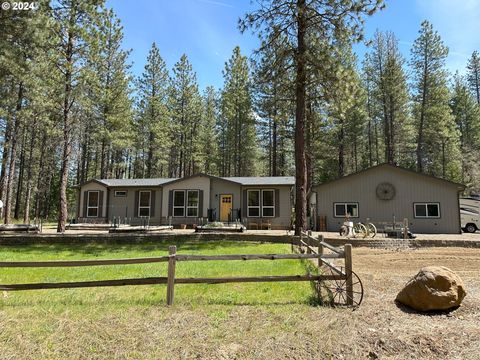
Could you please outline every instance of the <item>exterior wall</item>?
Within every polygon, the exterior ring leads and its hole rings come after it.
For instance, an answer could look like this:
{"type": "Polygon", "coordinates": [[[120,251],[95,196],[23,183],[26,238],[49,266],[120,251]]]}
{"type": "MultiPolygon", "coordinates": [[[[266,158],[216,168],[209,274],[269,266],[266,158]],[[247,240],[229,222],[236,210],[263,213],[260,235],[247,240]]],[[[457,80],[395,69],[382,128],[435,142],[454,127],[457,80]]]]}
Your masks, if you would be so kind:
{"type": "MultiPolygon", "coordinates": [[[[173,184],[167,184],[163,186],[162,205],[162,219],[163,223],[168,224],[170,220],[168,219],[169,213],[169,194],[171,190],[203,190],[203,201],[201,214],[200,218],[207,218],[207,210],[210,206],[209,202],[210,200],[210,177],[200,175],[171,183],[173,184]]],[[[171,222],[173,225],[184,224],[190,225],[199,223],[199,218],[195,217],[173,217],[172,215],[171,222]]]]}
{"type": "Polygon", "coordinates": [[[149,221],[149,225],[160,225],[162,217],[161,207],[162,195],[162,187],[113,187],[109,189],[108,218],[109,222],[113,222],[114,218],[119,219],[123,222],[127,217],[127,221],[132,225],[141,224],[142,219],[138,217],[138,208],[135,208],[136,201],[135,197],[137,191],[145,190],[154,191],[155,199],[153,200],[154,204],[154,212],[149,221]],[[127,197],[115,197],[115,191],[127,191],[127,197]]]}
{"type": "Polygon", "coordinates": [[[291,199],[291,186],[242,186],[242,218],[247,220],[243,222],[247,225],[247,228],[254,228],[251,224],[257,224],[260,229],[260,223],[270,223],[273,230],[274,229],[289,229],[291,225],[292,208],[291,199]],[[248,217],[246,205],[247,198],[245,193],[249,189],[272,189],[278,191],[278,199],[275,197],[275,217],[266,217],[262,219],[261,217],[248,217]]]}
{"type": "Polygon", "coordinates": [[[80,192],[80,199],[78,217],[80,219],[87,219],[81,221],[86,221],[99,222],[99,218],[103,222],[107,216],[107,195],[108,191],[106,187],[96,182],[91,182],[82,186],[80,192]],[[91,217],[87,218],[85,211],[85,201],[88,199],[85,199],[85,191],[103,191],[102,209],[100,211],[99,217],[95,218],[91,217]]]}
{"type": "Polygon", "coordinates": [[[460,233],[458,190],[458,186],[389,166],[380,166],[373,169],[323,185],[314,187],[313,191],[317,192],[317,216],[326,215],[327,231],[338,231],[344,219],[334,217],[334,202],[355,202],[359,204],[359,218],[351,218],[355,222],[366,222],[368,217],[373,224],[381,222],[392,222],[394,215],[397,222],[401,222],[406,217],[409,221],[412,232],[421,233],[460,233]],[[420,219],[414,217],[414,205],[418,202],[432,202],[440,204],[440,218],[420,219]],[[392,200],[381,200],[376,197],[376,186],[384,182],[391,183],[395,188],[396,194],[392,200]]]}
{"type": "Polygon", "coordinates": [[[210,191],[209,208],[215,209],[216,215],[216,220],[219,221],[220,217],[220,195],[232,195],[232,209],[241,209],[241,185],[220,179],[212,178],[210,187],[211,187],[210,191]]]}

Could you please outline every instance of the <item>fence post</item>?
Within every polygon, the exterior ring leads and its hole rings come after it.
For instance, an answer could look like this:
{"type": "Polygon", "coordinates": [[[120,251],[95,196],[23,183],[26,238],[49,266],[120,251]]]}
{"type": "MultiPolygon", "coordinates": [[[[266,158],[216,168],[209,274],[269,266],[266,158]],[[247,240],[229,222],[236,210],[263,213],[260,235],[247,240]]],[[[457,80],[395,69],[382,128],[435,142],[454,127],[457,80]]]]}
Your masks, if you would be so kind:
{"type": "Polygon", "coordinates": [[[322,259],[320,258],[323,254],[324,250],[322,243],[324,240],[324,239],[323,235],[319,235],[318,238],[318,256],[319,254],[318,263],[318,264],[319,269],[322,265],[322,259]]]}
{"type": "Polygon", "coordinates": [[[173,245],[169,247],[169,259],[168,263],[167,294],[167,305],[173,305],[174,295],[175,270],[176,258],[175,259],[176,251],[176,247],[177,246],[173,245]]]}
{"type": "Polygon", "coordinates": [[[344,249],[345,263],[346,283],[346,287],[347,305],[353,305],[353,288],[352,265],[352,248],[351,244],[345,244],[344,249]]]}
{"type": "Polygon", "coordinates": [[[408,220],[409,219],[405,218],[403,220],[403,226],[404,228],[403,235],[405,241],[408,237],[408,220]]]}

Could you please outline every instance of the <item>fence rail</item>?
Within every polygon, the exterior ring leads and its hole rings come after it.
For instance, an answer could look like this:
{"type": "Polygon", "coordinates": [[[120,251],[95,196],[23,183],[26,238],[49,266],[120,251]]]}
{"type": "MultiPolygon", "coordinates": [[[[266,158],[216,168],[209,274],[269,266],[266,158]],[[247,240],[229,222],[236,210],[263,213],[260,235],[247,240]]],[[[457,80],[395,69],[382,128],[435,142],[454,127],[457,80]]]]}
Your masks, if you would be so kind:
{"type": "Polygon", "coordinates": [[[63,267],[74,267],[112,265],[123,265],[168,262],[167,277],[154,277],[108,280],[69,282],[16,284],[0,284],[0,291],[7,291],[72,288],[121,286],[134,285],[146,285],[167,284],[167,304],[172,306],[174,299],[174,288],[176,284],[214,284],[240,282],[265,282],[288,281],[312,281],[345,280],[347,284],[347,295],[352,295],[352,290],[349,286],[349,277],[351,280],[351,245],[346,245],[344,251],[323,242],[323,237],[316,239],[308,235],[302,234],[307,237],[307,243],[300,238],[299,245],[307,247],[307,253],[277,254],[245,254],[223,255],[185,255],[176,253],[176,246],[169,246],[169,256],[122,259],[110,259],[59,261],[20,261],[12,262],[6,261],[0,262],[0,268],[63,267]],[[274,276],[237,277],[195,278],[175,278],[176,262],[189,261],[239,261],[262,260],[293,260],[318,259],[318,266],[325,264],[336,273],[325,275],[296,275],[274,276]],[[345,259],[345,271],[335,266],[328,261],[332,259],[345,259]],[[334,252],[330,254],[322,253],[324,247],[334,252]],[[318,245],[317,249],[310,245],[313,241],[318,245]]]}

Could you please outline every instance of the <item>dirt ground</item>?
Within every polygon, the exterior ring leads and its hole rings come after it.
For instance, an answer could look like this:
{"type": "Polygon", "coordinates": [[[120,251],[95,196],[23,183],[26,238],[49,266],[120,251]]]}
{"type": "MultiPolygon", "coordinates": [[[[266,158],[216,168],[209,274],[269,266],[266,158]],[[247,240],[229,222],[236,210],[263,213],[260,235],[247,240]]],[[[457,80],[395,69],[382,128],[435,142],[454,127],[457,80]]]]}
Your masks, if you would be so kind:
{"type": "MultiPolygon", "coordinates": [[[[350,344],[352,348],[362,347],[361,355],[372,358],[412,359],[416,358],[439,359],[480,359],[480,250],[475,250],[460,248],[435,248],[401,251],[376,250],[364,248],[354,249],[354,269],[363,280],[365,291],[365,299],[360,308],[351,314],[354,327],[350,344]],[[464,281],[468,293],[461,307],[449,313],[422,315],[397,307],[393,300],[406,281],[422,267],[429,265],[439,265],[448,267],[457,273],[464,281]]],[[[348,353],[338,352],[335,357],[351,358],[348,353]]]]}

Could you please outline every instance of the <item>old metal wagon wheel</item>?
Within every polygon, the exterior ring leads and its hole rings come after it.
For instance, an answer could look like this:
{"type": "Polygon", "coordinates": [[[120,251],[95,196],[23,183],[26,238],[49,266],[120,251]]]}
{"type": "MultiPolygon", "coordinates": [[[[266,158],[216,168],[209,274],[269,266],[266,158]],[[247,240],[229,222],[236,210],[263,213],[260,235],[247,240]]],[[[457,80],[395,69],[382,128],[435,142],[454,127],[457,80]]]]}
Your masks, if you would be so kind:
{"type": "Polygon", "coordinates": [[[373,239],[376,236],[377,232],[377,230],[374,224],[372,223],[368,223],[366,226],[368,234],[368,236],[372,237],[373,239]]]}
{"type": "MultiPolygon", "coordinates": [[[[361,303],[363,299],[363,285],[360,279],[356,273],[352,271],[351,277],[352,279],[352,304],[349,304],[348,300],[350,296],[347,293],[347,279],[339,280],[325,280],[317,283],[317,292],[322,302],[334,306],[349,306],[358,307],[361,303]]],[[[330,275],[337,275],[339,274],[330,270],[330,275]]],[[[343,272],[345,270],[341,268],[343,272]]]]}
{"type": "Polygon", "coordinates": [[[354,232],[355,236],[360,236],[363,238],[365,238],[367,236],[368,232],[366,226],[361,223],[356,223],[354,226],[354,232]]]}

